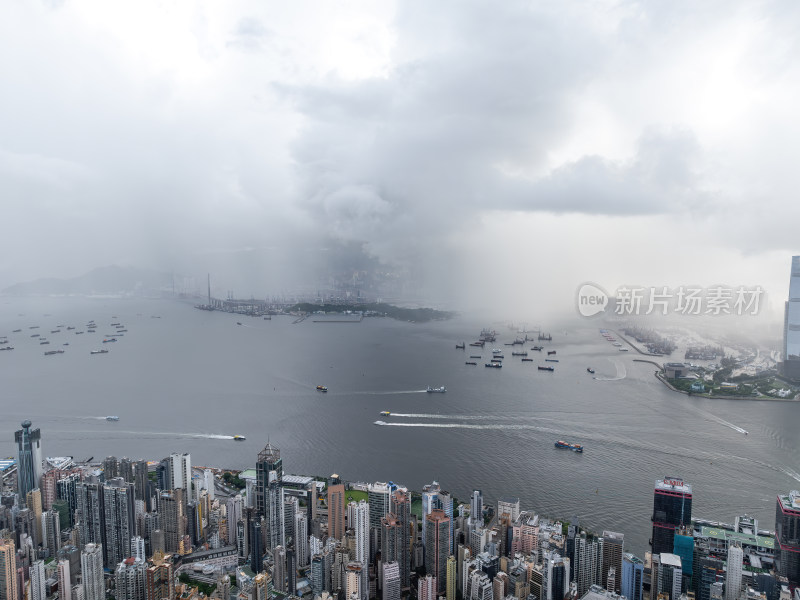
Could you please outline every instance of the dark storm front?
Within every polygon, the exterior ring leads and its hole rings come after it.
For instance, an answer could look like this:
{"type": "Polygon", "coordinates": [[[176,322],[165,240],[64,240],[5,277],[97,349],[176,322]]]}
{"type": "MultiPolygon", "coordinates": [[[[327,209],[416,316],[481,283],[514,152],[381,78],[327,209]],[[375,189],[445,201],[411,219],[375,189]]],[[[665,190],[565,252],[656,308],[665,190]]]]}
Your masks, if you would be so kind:
{"type": "MultiPolygon", "coordinates": [[[[281,448],[285,472],[324,475],[336,472],[351,481],[399,481],[416,490],[435,478],[460,499],[479,486],[489,501],[510,494],[520,497],[523,506],[598,530],[624,531],[627,548],[642,555],[652,534],[653,481],[667,474],[682,475],[694,483],[692,515],[730,521],[745,511],[757,516],[765,527],[773,527],[775,494],[792,489],[800,478],[791,466],[798,463],[793,404],[697,399],[670,392],[653,377],[653,366],[619,354],[591,328],[556,332],[548,343],[560,361],[553,373],[539,373],[531,363],[506,360],[503,369],[480,369],[464,364],[465,351],[454,349],[455,342],[471,338],[487,324],[455,320],[416,325],[376,317],[357,323],[321,324],[278,316],[269,321],[195,310],[190,305],[166,301],[45,299],[3,305],[2,332],[38,325],[50,332],[59,323],[125,323],[128,331],[106,355],[90,355],[101,340],[71,333],[66,354],[46,358],[25,338],[0,360],[7,399],[4,440],[13,440],[15,424],[28,417],[47,434],[47,455],[73,455],[79,460],[108,454],[156,459],[174,452],[190,452],[197,463],[241,469],[251,466],[267,440],[281,448]],[[584,454],[555,450],[552,443],[560,439],[583,444],[584,454]],[[747,425],[748,438],[720,422],[747,425]],[[446,386],[447,394],[426,394],[427,386],[446,386]],[[119,422],[106,421],[106,415],[119,415],[119,422]]],[[[499,326],[498,345],[517,336],[499,326]]],[[[490,359],[489,348],[474,353],[490,359]]]]}

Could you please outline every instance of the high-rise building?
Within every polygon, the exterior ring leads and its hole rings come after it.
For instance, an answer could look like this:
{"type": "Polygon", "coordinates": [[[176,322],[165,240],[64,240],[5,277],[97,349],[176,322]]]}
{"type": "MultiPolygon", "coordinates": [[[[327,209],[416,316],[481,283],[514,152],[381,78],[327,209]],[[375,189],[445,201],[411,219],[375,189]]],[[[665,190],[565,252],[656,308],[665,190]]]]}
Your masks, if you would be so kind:
{"type": "Polygon", "coordinates": [[[543,556],[542,600],[562,600],[566,597],[569,590],[569,571],[570,573],[569,559],[560,556],[554,552],[548,553],[543,556]]]}
{"type": "Polygon", "coordinates": [[[344,588],[346,600],[368,600],[361,595],[361,582],[363,577],[362,573],[366,566],[357,561],[351,561],[346,565],[345,569],[344,588]]]}
{"type": "Polygon", "coordinates": [[[138,500],[143,500],[149,502],[147,489],[148,487],[148,466],[147,461],[139,460],[133,464],[134,472],[134,482],[135,498],[138,500]]]}
{"type": "Polygon", "coordinates": [[[789,297],[785,305],[783,351],[783,362],[779,364],[779,372],[785,377],[792,380],[800,380],[800,256],[792,256],[789,297]]]}
{"type": "Polygon", "coordinates": [[[602,569],[600,585],[607,590],[618,593],[620,592],[622,575],[622,562],[624,542],[624,535],[621,533],[617,533],[609,531],[603,531],[602,562],[602,569]],[[610,567],[615,570],[616,577],[614,586],[608,585],[608,574],[610,567]]]}
{"type": "Polygon", "coordinates": [[[791,584],[800,585],[800,491],[793,490],[787,495],[778,496],[777,501],[775,523],[775,535],[780,548],[778,560],[780,574],[788,579],[791,584]]]}
{"type": "Polygon", "coordinates": [[[226,539],[228,544],[236,544],[237,534],[237,522],[242,518],[243,502],[243,497],[238,494],[228,498],[226,502],[226,517],[227,535],[226,539]]]}
{"type": "Polygon", "coordinates": [[[167,489],[176,489],[180,488],[186,490],[185,498],[191,497],[192,487],[192,477],[191,456],[187,453],[173,453],[165,460],[167,469],[167,489]]]}
{"type": "Polygon", "coordinates": [[[519,518],[520,512],[520,502],[518,497],[506,497],[498,500],[497,517],[500,518],[504,515],[507,515],[511,521],[515,521],[519,518]]]}
{"type": "Polygon", "coordinates": [[[483,526],[483,496],[481,490],[473,490],[470,500],[470,520],[473,526],[474,527],[483,526]]]}
{"type": "Polygon", "coordinates": [[[725,600],[737,600],[741,591],[742,581],[743,551],[741,545],[735,542],[731,542],[728,547],[726,566],[725,591],[725,600]]]}
{"type": "Polygon", "coordinates": [[[257,478],[256,501],[256,508],[259,515],[264,516],[267,529],[266,533],[267,549],[271,550],[276,547],[285,544],[284,531],[284,500],[282,460],[280,456],[280,450],[268,443],[263,450],[259,453],[256,465],[257,478]]]}
{"type": "MultiPolygon", "coordinates": [[[[453,505],[453,500],[451,495],[447,492],[442,490],[438,482],[434,481],[430,484],[423,486],[422,495],[422,539],[423,547],[426,543],[427,537],[426,529],[427,525],[426,517],[435,509],[441,509],[449,519],[450,517],[447,541],[447,553],[452,555],[453,505]]],[[[439,584],[444,586],[444,581],[440,579],[439,584]]]]}
{"type": "Polygon", "coordinates": [[[84,546],[90,543],[95,544],[103,544],[105,533],[103,525],[102,492],[100,483],[85,481],[77,481],[75,485],[78,525],[80,536],[80,545],[84,546]]]}
{"type": "Polygon", "coordinates": [[[346,512],[345,497],[345,490],[344,486],[335,473],[331,478],[327,490],[328,518],[328,525],[329,535],[335,539],[340,541],[344,539],[345,531],[345,516],[346,512]]]}
{"type": "Polygon", "coordinates": [[[162,493],[159,499],[159,510],[160,524],[164,534],[164,546],[167,553],[177,553],[182,540],[185,534],[185,525],[183,496],[184,490],[181,488],[177,488],[162,493]]]}
{"type": "Polygon", "coordinates": [[[286,551],[283,546],[278,545],[273,550],[273,559],[274,561],[272,573],[272,579],[275,590],[280,592],[287,593],[287,570],[286,551]]]}
{"type": "Polygon", "coordinates": [[[401,600],[401,588],[399,564],[397,561],[382,562],[383,579],[382,600],[401,600]]]}
{"type": "Polygon", "coordinates": [[[171,561],[171,556],[166,556],[163,560],[147,568],[145,576],[145,600],[161,600],[169,598],[175,598],[174,576],[173,565],[171,561]]]}
{"type": "Polygon", "coordinates": [[[451,520],[442,509],[434,509],[425,517],[426,525],[424,529],[426,537],[425,550],[425,567],[428,574],[435,577],[438,587],[434,594],[445,593],[447,579],[446,578],[447,557],[450,555],[448,538],[451,520]]]}
{"type": "Polygon", "coordinates": [[[381,548],[381,520],[391,511],[391,489],[388,483],[376,482],[368,486],[368,501],[370,508],[369,522],[371,546],[370,549],[370,565],[374,562],[375,555],[381,548]]]}
{"type": "Polygon", "coordinates": [[[42,501],[40,489],[38,487],[27,492],[26,505],[32,514],[34,523],[34,545],[38,545],[42,543],[41,515],[42,515],[42,501]]]}
{"type": "Polygon", "coordinates": [[[77,490],[77,484],[80,480],[80,474],[74,473],[56,481],[56,497],[66,502],[68,506],[68,520],[63,522],[67,525],[74,526],[73,518],[78,507],[77,490]]]}
{"type": "Polygon", "coordinates": [[[28,600],[46,600],[47,595],[45,575],[44,560],[36,560],[31,565],[29,570],[30,588],[31,593],[28,600]]]}
{"type": "Polygon", "coordinates": [[[458,572],[456,556],[450,555],[447,560],[446,569],[446,600],[456,600],[457,590],[457,572],[458,572]]]}
{"type": "Polygon", "coordinates": [[[369,519],[369,527],[379,529],[381,525],[381,519],[387,515],[390,511],[390,484],[379,482],[368,485],[368,503],[370,508],[369,519]]]}
{"type": "Polygon", "coordinates": [[[418,600],[437,600],[438,594],[438,583],[434,575],[429,574],[419,578],[417,596],[418,600]]]}
{"type": "Polygon", "coordinates": [[[58,561],[57,572],[58,588],[59,600],[71,600],[71,594],[72,588],[70,570],[70,561],[62,559],[58,561]]]}
{"type": "Polygon", "coordinates": [[[684,582],[683,587],[685,590],[694,589],[692,582],[693,578],[694,544],[693,529],[689,526],[685,526],[677,529],[675,533],[673,542],[674,546],[673,553],[677,555],[681,558],[682,568],[682,575],[684,582]]]}
{"type": "Polygon", "coordinates": [[[355,561],[362,563],[360,598],[365,599],[369,598],[368,589],[369,582],[367,569],[369,554],[369,526],[370,508],[368,503],[362,500],[357,503],[351,502],[348,508],[353,517],[349,524],[353,530],[355,538],[355,561]]]}
{"type": "Polygon", "coordinates": [[[103,564],[103,550],[101,544],[89,543],[85,547],[81,554],[81,566],[83,597],[84,600],[105,600],[105,590],[103,564]]]}
{"type": "Polygon", "coordinates": [[[143,560],[133,557],[129,557],[122,561],[118,564],[114,573],[116,590],[115,595],[115,600],[145,600],[146,592],[146,564],[143,560]]]}
{"type": "Polygon", "coordinates": [[[307,529],[308,523],[306,515],[300,513],[295,514],[294,535],[294,544],[296,552],[298,568],[302,569],[308,566],[310,558],[309,547],[309,537],[307,529]]]}
{"type": "Polygon", "coordinates": [[[131,541],[135,533],[134,485],[126,482],[123,478],[114,478],[103,485],[103,519],[105,535],[104,549],[105,553],[105,564],[110,570],[129,556],[130,558],[131,541]]]}
{"type": "Polygon", "coordinates": [[[398,522],[397,560],[399,564],[402,590],[410,590],[411,556],[412,533],[411,530],[411,502],[410,495],[407,491],[399,490],[392,494],[392,503],[398,522]]]}
{"type": "Polygon", "coordinates": [[[711,600],[711,587],[721,579],[724,573],[724,565],[723,561],[714,557],[709,556],[700,558],[698,572],[694,578],[695,590],[697,600],[711,600]]]}
{"type": "Polygon", "coordinates": [[[146,557],[145,542],[144,538],[140,536],[134,536],[131,540],[130,556],[141,559],[142,561],[146,561],[146,557]]]}
{"type": "MultiPolygon", "coordinates": [[[[252,520],[250,524],[250,529],[248,537],[250,554],[250,566],[252,571],[257,574],[264,570],[263,563],[264,550],[262,544],[263,537],[262,533],[261,518],[252,520]]],[[[276,547],[274,550],[276,557],[278,552],[284,549],[281,547],[276,547]]],[[[283,591],[282,587],[275,588],[283,591]]],[[[273,573],[273,582],[276,579],[273,573]]],[[[275,585],[283,585],[281,583],[275,585]]]]}
{"type": "Polygon", "coordinates": [[[634,555],[629,553],[624,553],[622,563],[622,572],[620,585],[621,595],[630,600],[643,600],[643,587],[644,563],[634,555]]]}
{"type": "Polygon", "coordinates": [[[652,554],[672,554],[674,550],[674,537],[676,529],[682,526],[691,524],[692,491],[691,486],[685,483],[682,479],[673,477],[667,477],[656,481],[654,491],[654,506],[652,518],[653,527],[652,540],[652,554]]]}
{"type": "Polygon", "coordinates": [[[658,576],[657,580],[658,586],[658,595],[664,595],[671,600],[679,600],[682,592],[682,574],[681,559],[677,555],[670,553],[661,553],[658,562],[658,576]]]}
{"type": "Polygon", "coordinates": [[[25,502],[28,492],[39,487],[39,480],[42,474],[41,434],[39,429],[31,429],[32,424],[30,420],[25,420],[21,423],[22,429],[15,432],[15,438],[18,448],[17,477],[19,499],[25,502]]]}
{"type": "Polygon", "coordinates": [[[61,546],[61,534],[60,515],[58,511],[54,510],[49,510],[41,514],[42,546],[48,550],[49,557],[55,557],[61,546]]]}
{"type": "Polygon", "coordinates": [[[19,595],[18,591],[17,582],[16,549],[14,541],[10,539],[0,539],[0,600],[18,600],[19,595]]]}
{"type": "Polygon", "coordinates": [[[599,575],[602,571],[598,564],[602,564],[602,553],[598,539],[587,537],[587,533],[582,532],[574,538],[574,549],[573,560],[570,562],[579,597],[585,595],[589,590],[591,586],[599,583],[599,575]]]}

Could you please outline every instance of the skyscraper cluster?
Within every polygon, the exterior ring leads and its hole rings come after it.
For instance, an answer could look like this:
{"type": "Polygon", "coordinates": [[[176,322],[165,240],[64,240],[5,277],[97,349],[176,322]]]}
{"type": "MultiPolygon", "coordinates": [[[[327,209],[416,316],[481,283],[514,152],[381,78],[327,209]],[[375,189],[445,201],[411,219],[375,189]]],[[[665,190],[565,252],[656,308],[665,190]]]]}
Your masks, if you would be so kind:
{"type": "Polygon", "coordinates": [[[264,600],[294,596],[325,600],[397,600],[409,596],[422,600],[617,600],[793,600],[790,586],[800,584],[800,491],[777,496],[775,533],[760,529],[756,518],[742,514],[731,525],[692,516],[692,486],[677,477],[665,477],[654,482],[651,550],[641,558],[625,550],[625,535],[612,531],[592,532],[575,523],[549,519],[521,507],[519,497],[501,497],[492,505],[478,488],[462,503],[435,481],[416,493],[392,482],[350,485],[334,474],[327,481],[284,473],[281,450],[268,443],[256,458],[256,468],[240,482],[244,490],[233,490],[218,482],[218,472],[192,466],[190,455],[175,453],[155,463],[109,456],[99,465],[51,464],[42,460],[41,433],[25,420],[15,435],[18,453],[15,491],[6,490],[13,482],[5,480],[0,506],[0,600],[106,600],[110,593],[117,600],[200,600],[198,585],[211,587],[217,600],[264,600]]]}

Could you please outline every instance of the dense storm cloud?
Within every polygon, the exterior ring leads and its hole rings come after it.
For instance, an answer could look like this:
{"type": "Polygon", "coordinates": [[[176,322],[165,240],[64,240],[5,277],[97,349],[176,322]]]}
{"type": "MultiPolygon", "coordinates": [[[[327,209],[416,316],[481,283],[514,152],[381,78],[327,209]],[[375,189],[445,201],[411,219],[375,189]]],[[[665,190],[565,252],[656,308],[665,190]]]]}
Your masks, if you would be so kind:
{"type": "Polygon", "coordinates": [[[800,13],[794,2],[521,2],[352,2],[112,4],[68,1],[0,6],[0,74],[5,88],[0,100],[0,178],[6,249],[0,260],[0,284],[42,276],[69,276],[109,263],[132,264],[198,275],[212,270],[220,285],[255,294],[312,288],[324,265],[366,264],[410,278],[414,292],[452,304],[482,307],[496,299],[516,311],[546,288],[566,298],[579,282],[590,279],[612,286],[625,282],[668,285],[678,282],[760,283],[783,295],[789,254],[797,252],[794,164],[800,131],[797,117],[800,13]]]}

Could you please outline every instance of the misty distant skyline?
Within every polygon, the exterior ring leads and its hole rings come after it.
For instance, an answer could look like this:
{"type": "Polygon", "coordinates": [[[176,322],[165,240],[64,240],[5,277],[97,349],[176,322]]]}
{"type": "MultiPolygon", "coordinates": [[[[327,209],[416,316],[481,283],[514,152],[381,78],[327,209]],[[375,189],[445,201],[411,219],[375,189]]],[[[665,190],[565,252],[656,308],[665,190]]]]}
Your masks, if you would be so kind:
{"type": "Polygon", "coordinates": [[[800,95],[800,6],[795,2],[530,2],[169,2],[154,4],[48,0],[0,4],[0,192],[3,220],[0,287],[42,277],[75,277],[102,265],[119,264],[203,277],[209,271],[220,287],[250,294],[276,294],[307,286],[329,264],[370,263],[407,277],[419,295],[456,308],[514,314],[562,311],[582,282],[593,281],[611,290],[620,285],[762,285],[777,315],[788,292],[790,256],[800,253],[800,211],[794,175],[800,137],[796,108],[800,95]]]}

